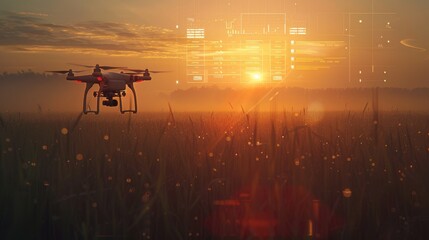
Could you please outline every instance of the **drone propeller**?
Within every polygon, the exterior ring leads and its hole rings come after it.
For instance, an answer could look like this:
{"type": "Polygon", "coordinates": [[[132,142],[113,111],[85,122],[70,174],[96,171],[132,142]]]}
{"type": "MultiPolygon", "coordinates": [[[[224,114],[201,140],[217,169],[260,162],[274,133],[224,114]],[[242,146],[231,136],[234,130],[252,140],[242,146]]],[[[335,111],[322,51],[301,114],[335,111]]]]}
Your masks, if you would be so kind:
{"type": "Polygon", "coordinates": [[[46,72],[58,74],[66,74],[70,72],[77,73],[83,72],[86,70],[76,71],[71,71],[71,68],[70,70],[66,70],[50,71],[44,71],[46,72]]]}
{"type": "Polygon", "coordinates": [[[145,70],[139,69],[123,69],[125,70],[135,72],[133,73],[125,73],[128,74],[136,74],[136,73],[138,74],[143,73],[147,71],[149,71],[149,73],[156,73],[154,74],[161,73],[167,73],[172,71],[157,71],[146,69],[145,70]]]}
{"type": "Polygon", "coordinates": [[[139,73],[131,72],[120,72],[123,74],[131,75],[135,75],[139,73]]]}
{"type": "Polygon", "coordinates": [[[97,68],[97,65],[100,69],[105,70],[121,69],[124,69],[124,67],[108,66],[101,66],[97,64],[96,66],[88,65],[75,64],[71,63],[71,65],[79,66],[89,68],[95,68],[93,67],[97,68]]]}

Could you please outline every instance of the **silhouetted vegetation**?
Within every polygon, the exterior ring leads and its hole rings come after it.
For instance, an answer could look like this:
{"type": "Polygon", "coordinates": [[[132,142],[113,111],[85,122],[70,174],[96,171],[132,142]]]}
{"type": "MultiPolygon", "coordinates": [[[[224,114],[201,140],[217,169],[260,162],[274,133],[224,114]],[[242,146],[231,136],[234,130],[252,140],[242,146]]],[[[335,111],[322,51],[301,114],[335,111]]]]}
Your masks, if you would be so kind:
{"type": "Polygon", "coordinates": [[[147,114],[129,118],[116,115],[93,116],[2,114],[0,129],[0,209],[1,214],[0,233],[3,239],[246,239],[251,238],[302,239],[306,238],[353,239],[425,239],[429,222],[429,191],[426,184],[429,180],[429,123],[427,114],[391,112],[378,112],[376,124],[370,106],[359,112],[327,112],[322,116],[299,110],[265,114],[260,112],[176,114],[172,111],[164,114],[147,114]]]}

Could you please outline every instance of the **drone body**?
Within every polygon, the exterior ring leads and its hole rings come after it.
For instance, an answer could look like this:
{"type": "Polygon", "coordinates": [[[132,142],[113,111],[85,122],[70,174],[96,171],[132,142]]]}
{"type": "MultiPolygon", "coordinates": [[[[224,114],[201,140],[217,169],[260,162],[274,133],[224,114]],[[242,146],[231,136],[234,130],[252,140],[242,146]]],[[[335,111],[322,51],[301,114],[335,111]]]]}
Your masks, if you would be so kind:
{"type": "MultiPolygon", "coordinates": [[[[142,70],[127,69],[125,68],[119,67],[99,66],[97,63],[91,75],[87,75],[75,76],[72,70],[66,71],[48,71],[55,73],[67,73],[67,80],[80,82],[86,84],[83,101],[83,113],[86,114],[90,113],[99,114],[100,110],[100,100],[103,99],[102,106],[112,107],[116,107],[119,105],[121,114],[129,112],[133,113],[137,113],[137,101],[136,92],[133,83],[152,80],[148,69],[142,70]],[[123,110],[122,97],[126,97],[126,89],[127,87],[132,90],[134,102],[134,108],[123,110]],[[97,98],[97,103],[96,110],[88,109],[87,98],[88,93],[94,85],[99,85],[98,91],[93,92],[93,96],[97,98]],[[102,73],[102,70],[111,70],[114,69],[124,69],[134,72],[132,73],[120,73],[112,72],[102,73]],[[141,76],[137,75],[139,74],[144,74],[141,76]]],[[[92,66],[78,65],[85,67],[90,67],[92,66]]]]}

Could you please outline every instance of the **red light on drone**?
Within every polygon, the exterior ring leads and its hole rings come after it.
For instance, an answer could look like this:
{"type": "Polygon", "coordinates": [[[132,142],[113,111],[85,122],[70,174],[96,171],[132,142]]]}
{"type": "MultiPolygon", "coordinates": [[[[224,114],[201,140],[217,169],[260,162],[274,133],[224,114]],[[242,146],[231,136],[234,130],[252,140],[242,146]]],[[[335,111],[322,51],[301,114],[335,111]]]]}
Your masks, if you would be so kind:
{"type": "Polygon", "coordinates": [[[76,83],[82,83],[82,81],[80,80],[75,80],[76,83]]]}
{"type": "Polygon", "coordinates": [[[97,77],[97,79],[100,83],[102,81],[102,77],[97,77]]]}

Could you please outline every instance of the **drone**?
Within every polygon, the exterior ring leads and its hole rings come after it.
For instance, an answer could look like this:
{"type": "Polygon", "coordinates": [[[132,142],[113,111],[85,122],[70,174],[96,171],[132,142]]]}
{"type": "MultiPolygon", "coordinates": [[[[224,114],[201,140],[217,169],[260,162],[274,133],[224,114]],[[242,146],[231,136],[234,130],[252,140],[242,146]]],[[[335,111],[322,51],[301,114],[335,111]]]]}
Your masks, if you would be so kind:
{"type": "MultiPolygon", "coordinates": [[[[58,74],[67,74],[66,80],[79,82],[86,84],[83,100],[83,113],[86,114],[90,113],[99,114],[100,110],[100,100],[103,98],[102,105],[108,107],[116,107],[119,105],[120,113],[137,113],[137,98],[134,83],[152,80],[150,73],[162,73],[167,71],[150,71],[147,69],[142,70],[140,69],[129,69],[125,67],[103,66],[96,64],[91,75],[87,75],[75,76],[75,73],[84,72],[82,71],[74,71],[71,69],[63,71],[46,71],[48,72],[58,74]],[[95,84],[99,85],[98,91],[93,91],[93,97],[97,97],[97,105],[96,110],[91,110],[87,104],[87,96],[89,91],[95,84]],[[134,107],[129,109],[123,109],[122,98],[126,96],[126,86],[133,92],[134,107]],[[107,71],[116,69],[124,70],[129,72],[102,72],[102,70],[107,71]]],[[[87,68],[93,68],[93,66],[73,64],[79,66],[87,68]]]]}

